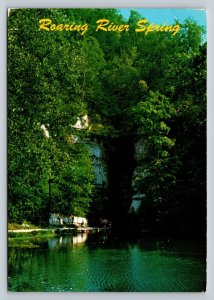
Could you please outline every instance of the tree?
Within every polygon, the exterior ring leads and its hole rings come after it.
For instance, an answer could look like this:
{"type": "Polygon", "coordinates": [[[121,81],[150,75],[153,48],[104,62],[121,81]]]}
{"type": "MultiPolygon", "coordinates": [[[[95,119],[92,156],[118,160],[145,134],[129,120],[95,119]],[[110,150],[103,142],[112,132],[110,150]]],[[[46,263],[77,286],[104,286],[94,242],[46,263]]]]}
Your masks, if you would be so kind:
{"type": "MultiPolygon", "coordinates": [[[[86,72],[86,68],[84,47],[74,48],[79,44],[65,39],[55,34],[51,36],[39,31],[35,25],[36,20],[43,17],[44,10],[15,10],[11,12],[9,21],[8,60],[8,76],[9,80],[8,101],[8,126],[9,188],[9,219],[16,221],[26,219],[36,222],[38,217],[47,218],[50,212],[60,207],[61,199],[66,197],[68,192],[65,188],[69,185],[71,195],[67,201],[68,213],[76,212],[86,214],[91,197],[93,188],[92,164],[84,140],[83,133],[78,133],[70,126],[76,122],[78,116],[84,116],[87,112],[87,107],[84,101],[84,83],[82,79],[86,72]],[[80,135],[81,143],[74,143],[73,138],[74,133],[76,137],[80,135]],[[76,190],[76,194],[72,195],[71,190],[76,190]],[[65,174],[70,173],[69,177],[65,174]],[[85,166],[80,168],[81,164],[85,166]]],[[[50,10],[51,17],[62,18],[62,12],[55,10],[50,10]]]]}

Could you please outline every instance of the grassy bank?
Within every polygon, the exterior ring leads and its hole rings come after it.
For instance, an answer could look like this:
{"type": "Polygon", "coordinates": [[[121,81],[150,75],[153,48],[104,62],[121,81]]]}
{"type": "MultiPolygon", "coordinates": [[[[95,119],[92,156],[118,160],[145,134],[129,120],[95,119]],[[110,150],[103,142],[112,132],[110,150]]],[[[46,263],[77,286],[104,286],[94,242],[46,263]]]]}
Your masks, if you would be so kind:
{"type": "Polygon", "coordinates": [[[42,231],[22,232],[8,232],[8,247],[15,247],[30,248],[34,248],[39,247],[38,244],[40,242],[47,240],[52,237],[56,236],[57,234],[55,231],[50,229],[51,230],[42,231]]]}
{"type": "Polygon", "coordinates": [[[8,223],[8,230],[15,230],[30,229],[37,229],[41,227],[39,227],[34,225],[28,222],[23,222],[22,224],[14,223],[8,223]]]}
{"type": "Polygon", "coordinates": [[[100,230],[100,228],[81,228],[83,227],[77,228],[60,227],[56,228],[39,228],[35,226],[32,225],[26,228],[25,226],[14,224],[9,224],[8,229],[8,247],[34,248],[39,247],[39,243],[46,241],[51,238],[55,236],[70,235],[74,235],[75,237],[78,233],[89,232],[96,232],[100,230]]]}

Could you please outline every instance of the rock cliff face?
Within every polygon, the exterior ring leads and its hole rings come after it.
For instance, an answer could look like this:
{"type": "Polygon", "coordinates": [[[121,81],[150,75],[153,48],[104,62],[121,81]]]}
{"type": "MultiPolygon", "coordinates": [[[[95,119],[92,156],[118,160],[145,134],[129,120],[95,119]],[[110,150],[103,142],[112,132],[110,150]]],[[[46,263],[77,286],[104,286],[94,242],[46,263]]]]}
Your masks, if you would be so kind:
{"type": "Polygon", "coordinates": [[[144,152],[144,144],[142,140],[139,140],[135,145],[135,152],[134,157],[136,164],[136,166],[133,173],[132,180],[132,189],[133,191],[132,200],[129,212],[133,212],[137,213],[141,205],[141,203],[143,199],[146,195],[142,193],[138,190],[138,182],[141,178],[143,174],[143,167],[140,162],[144,152]]]}
{"type": "MultiPolygon", "coordinates": [[[[107,183],[107,167],[105,159],[105,153],[104,148],[101,143],[94,139],[95,140],[90,140],[87,142],[88,146],[93,162],[94,171],[95,175],[95,181],[96,185],[104,187],[107,183]]],[[[89,128],[89,119],[87,115],[86,115],[82,117],[78,117],[76,122],[73,126],[72,124],[71,127],[77,130],[85,130],[89,128]]],[[[79,141],[78,137],[74,142],[78,142],[79,141]]]]}
{"type": "MultiPolygon", "coordinates": [[[[121,140],[111,145],[113,150],[109,152],[108,148],[108,155],[106,155],[106,150],[101,141],[95,139],[86,141],[92,158],[95,177],[95,182],[97,189],[98,195],[107,192],[108,196],[108,201],[113,209],[117,207],[117,216],[123,210],[123,214],[128,211],[137,213],[145,196],[138,188],[138,181],[141,180],[144,173],[143,167],[141,162],[144,152],[144,144],[143,140],[139,140],[134,146],[134,147],[130,145],[131,140],[121,140]]],[[[71,126],[77,130],[80,130],[89,128],[89,121],[87,115],[81,118],[78,118],[76,124],[71,126]]]]}
{"type": "Polygon", "coordinates": [[[93,197],[88,216],[89,221],[89,225],[93,227],[100,226],[105,226],[102,223],[102,219],[107,219],[106,210],[106,206],[108,205],[109,199],[108,193],[109,187],[109,168],[108,163],[106,157],[106,150],[101,141],[94,138],[95,139],[90,139],[87,143],[92,160],[93,164],[94,174],[95,175],[94,184],[93,197]]]}
{"type": "Polygon", "coordinates": [[[95,176],[95,184],[101,187],[106,187],[107,181],[107,167],[105,158],[105,154],[104,147],[99,143],[95,140],[96,141],[90,142],[88,144],[89,149],[93,162],[93,164],[95,176]]]}

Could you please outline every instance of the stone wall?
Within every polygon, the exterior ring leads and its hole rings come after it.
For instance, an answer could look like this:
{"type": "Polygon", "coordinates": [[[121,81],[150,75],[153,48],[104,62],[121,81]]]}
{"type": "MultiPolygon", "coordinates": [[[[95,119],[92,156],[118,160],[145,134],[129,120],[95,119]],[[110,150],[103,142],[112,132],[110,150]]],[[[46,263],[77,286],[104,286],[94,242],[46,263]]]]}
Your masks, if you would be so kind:
{"type": "Polygon", "coordinates": [[[85,227],[89,224],[88,223],[87,219],[83,217],[71,216],[64,216],[59,213],[53,213],[50,215],[49,222],[52,225],[70,225],[81,226],[85,227]]]}

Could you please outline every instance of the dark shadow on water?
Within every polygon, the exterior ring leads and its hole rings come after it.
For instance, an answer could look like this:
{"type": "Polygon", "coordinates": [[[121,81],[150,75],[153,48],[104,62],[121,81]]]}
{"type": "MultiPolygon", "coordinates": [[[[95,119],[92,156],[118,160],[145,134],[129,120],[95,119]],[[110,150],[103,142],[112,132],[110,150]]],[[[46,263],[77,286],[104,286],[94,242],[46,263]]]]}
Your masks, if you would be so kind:
{"type": "Polygon", "coordinates": [[[182,292],[193,291],[201,291],[205,289],[206,275],[206,259],[203,244],[196,240],[159,237],[145,235],[143,232],[139,235],[119,235],[107,230],[99,233],[90,233],[80,234],[76,236],[66,235],[55,237],[43,242],[38,242],[38,248],[29,249],[25,248],[13,248],[9,249],[9,255],[8,268],[9,278],[8,282],[10,291],[53,291],[58,292],[67,291],[83,292],[81,291],[96,292],[113,292],[178,291],[182,292]]]}

